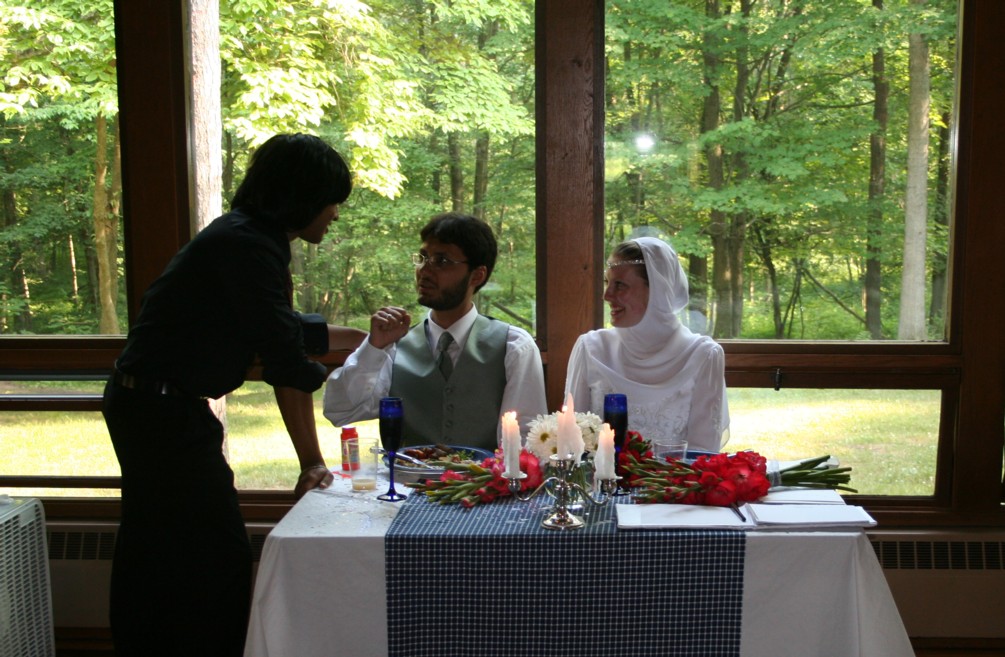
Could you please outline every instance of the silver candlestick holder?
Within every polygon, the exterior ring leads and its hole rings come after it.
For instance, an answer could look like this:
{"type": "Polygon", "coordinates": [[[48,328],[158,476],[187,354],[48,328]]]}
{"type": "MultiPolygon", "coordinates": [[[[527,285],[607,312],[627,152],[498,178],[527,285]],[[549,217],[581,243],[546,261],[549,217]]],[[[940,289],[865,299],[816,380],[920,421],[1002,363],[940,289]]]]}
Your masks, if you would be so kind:
{"type": "Polygon", "coordinates": [[[587,504],[598,507],[604,507],[617,493],[618,481],[621,477],[599,479],[600,499],[595,498],[592,492],[581,484],[572,480],[573,473],[581,465],[572,453],[565,456],[553,455],[549,457],[553,474],[548,477],[533,491],[524,495],[520,491],[522,480],[528,476],[521,471],[518,476],[507,476],[509,490],[519,501],[528,502],[543,490],[550,490],[555,500],[551,513],[542,521],[542,526],[547,529],[560,530],[578,529],[584,526],[584,520],[572,513],[570,509],[580,497],[587,504]]]}

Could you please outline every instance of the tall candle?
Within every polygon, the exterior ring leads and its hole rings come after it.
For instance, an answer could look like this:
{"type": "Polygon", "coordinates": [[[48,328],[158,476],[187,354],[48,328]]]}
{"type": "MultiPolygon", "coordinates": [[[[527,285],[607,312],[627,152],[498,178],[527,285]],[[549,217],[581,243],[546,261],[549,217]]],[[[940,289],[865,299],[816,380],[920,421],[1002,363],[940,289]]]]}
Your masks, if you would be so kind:
{"type": "Polygon", "coordinates": [[[558,416],[558,456],[565,458],[571,454],[577,463],[580,459],[585,448],[585,444],[581,430],[576,422],[573,399],[571,393],[567,395],[566,402],[558,416]]]}
{"type": "Polygon", "coordinates": [[[520,472],[520,454],[522,447],[522,442],[515,411],[509,411],[504,413],[501,419],[502,425],[502,439],[504,455],[505,477],[517,477],[520,472]]]}
{"type": "Polygon", "coordinates": [[[567,407],[563,406],[562,410],[557,415],[558,430],[557,441],[557,455],[561,458],[566,458],[572,451],[571,434],[570,419],[572,416],[568,411],[567,407]]]}
{"type": "Polygon", "coordinates": [[[598,438],[598,446],[594,461],[595,463],[595,479],[614,479],[616,475],[615,468],[614,443],[614,431],[608,423],[604,423],[601,428],[598,438]]]}

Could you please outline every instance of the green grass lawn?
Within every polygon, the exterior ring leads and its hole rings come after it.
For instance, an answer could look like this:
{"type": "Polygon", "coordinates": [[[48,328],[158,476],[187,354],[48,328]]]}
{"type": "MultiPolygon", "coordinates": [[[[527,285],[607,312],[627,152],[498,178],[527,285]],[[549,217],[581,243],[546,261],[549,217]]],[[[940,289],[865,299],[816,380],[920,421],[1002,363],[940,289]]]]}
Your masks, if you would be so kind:
{"type": "MultiPolygon", "coordinates": [[[[830,454],[853,468],[851,485],[864,494],[929,495],[933,491],[940,404],[938,391],[781,390],[741,389],[730,389],[731,433],[725,451],[752,449],[770,459],[787,460],[830,454]]],[[[0,461],[4,474],[87,475],[118,475],[118,467],[100,413],[66,413],[34,412],[0,414],[0,461]]],[[[291,489],[299,472],[294,451],[277,410],[271,388],[261,383],[249,383],[228,397],[227,410],[229,456],[241,489],[291,489]]],[[[320,390],[316,396],[316,415],[322,450],[330,467],[340,464],[339,429],[322,416],[320,390]]],[[[117,495],[117,490],[45,490],[7,489],[0,492],[19,495],[117,495]]],[[[356,424],[361,436],[377,436],[376,421],[356,424]]]]}
{"type": "Polygon", "coordinates": [[[731,417],[731,437],[726,450],[752,449],[769,458],[787,460],[826,454],[834,455],[843,464],[853,468],[851,485],[864,494],[897,495],[931,495],[934,487],[940,404],[939,391],[796,390],[730,389],[729,394],[731,417]]]}

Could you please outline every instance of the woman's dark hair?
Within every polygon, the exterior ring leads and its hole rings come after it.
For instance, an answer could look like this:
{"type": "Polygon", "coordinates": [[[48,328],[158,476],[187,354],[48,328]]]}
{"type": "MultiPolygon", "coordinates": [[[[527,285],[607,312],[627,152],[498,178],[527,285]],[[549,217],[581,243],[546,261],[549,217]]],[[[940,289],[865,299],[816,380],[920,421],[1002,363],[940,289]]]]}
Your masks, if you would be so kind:
{"type": "Polygon", "coordinates": [[[231,210],[242,210],[287,232],[292,232],[306,227],[326,206],[344,203],[352,190],[352,182],[349,168],[338,152],[318,137],[299,133],[274,135],[253,153],[248,170],[231,203],[231,210]]]}
{"type": "Polygon", "coordinates": [[[420,238],[424,242],[431,238],[435,239],[443,243],[456,245],[462,250],[468,262],[470,271],[482,265],[486,267],[486,277],[482,285],[489,280],[497,258],[498,246],[491,227],[484,221],[473,216],[457,213],[446,213],[433,216],[420,232],[420,238]]]}
{"type": "Polygon", "coordinates": [[[615,247],[611,254],[611,260],[616,260],[620,262],[631,262],[635,261],[640,263],[632,266],[636,267],[636,272],[645,280],[647,287],[649,282],[645,261],[644,254],[641,248],[635,241],[630,240],[621,243],[615,247]]]}

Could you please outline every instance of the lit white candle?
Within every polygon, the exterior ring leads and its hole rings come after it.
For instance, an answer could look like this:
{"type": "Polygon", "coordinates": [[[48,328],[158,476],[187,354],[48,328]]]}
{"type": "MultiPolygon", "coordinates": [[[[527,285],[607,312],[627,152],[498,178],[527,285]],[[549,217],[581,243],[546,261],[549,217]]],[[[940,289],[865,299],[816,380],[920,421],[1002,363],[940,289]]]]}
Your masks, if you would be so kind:
{"type": "Polygon", "coordinates": [[[504,477],[515,478],[520,475],[520,453],[523,446],[515,411],[509,411],[504,413],[501,419],[502,425],[502,439],[504,455],[504,464],[505,468],[504,477]]]}
{"type": "Polygon", "coordinates": [[[571,454],[576,462],[579,461],[585,448],[585,442],[582,436],[582,432],[576,421],[573,399],[571,393],[567,395],[566,402],[558,416],[558,456],[565,458],[571,454]]]}
{"type": "Polygon", "coordinates": [[[614,432],[608,423],[604,423],[601,428],[598,438],[598,446],[594,461],[595,465],[595,479],[612,479],[616,478],[615,465],[614,438],[614,432]]]}

